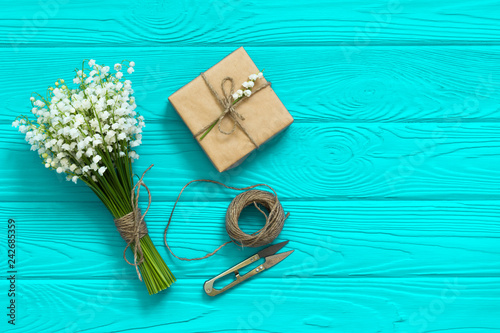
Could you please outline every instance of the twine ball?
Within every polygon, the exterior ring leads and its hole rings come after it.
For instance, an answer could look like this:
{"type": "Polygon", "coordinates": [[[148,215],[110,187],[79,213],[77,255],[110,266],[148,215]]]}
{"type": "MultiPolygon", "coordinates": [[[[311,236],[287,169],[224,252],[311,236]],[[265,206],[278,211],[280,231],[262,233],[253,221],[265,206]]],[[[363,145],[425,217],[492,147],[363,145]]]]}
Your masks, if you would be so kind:
{"type": "Polygon", "coordinates": [[[268,191],[256,190],[250,190],[240,194],[233,199],[228,208],[226,214],[226,230],[230,238],[236,243],[244,247],[258,247],[269,244],[276,239],[282,230],[286,216],[282,206],[277,197],[268,191]],[[253,203],[257,209],[266,217],[265,226],[253,234],[247,234],[240,229],[238,221],[242,210],[253,203]],[[269,212],[267,216],[258,206],[259,203],[269,212]]]}

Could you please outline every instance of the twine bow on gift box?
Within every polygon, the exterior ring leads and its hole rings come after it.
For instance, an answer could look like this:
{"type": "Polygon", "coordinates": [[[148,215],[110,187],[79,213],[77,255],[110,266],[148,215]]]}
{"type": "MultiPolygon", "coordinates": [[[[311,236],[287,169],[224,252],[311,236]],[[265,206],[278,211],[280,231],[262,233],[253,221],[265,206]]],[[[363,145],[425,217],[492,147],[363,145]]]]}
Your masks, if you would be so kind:
{"type": "Polygon", "coordinates": [[[122,217],[114,220],[115,225],[121,236],[127,243],[123,253],[124,260],[130,265],[135,266],[138,277],[142,282],[142,278],[138,267],[144,260],[144,254],[140,242],[141,238],[148,234],[148,230],[144,219],[151,205],[151,194],[149,189],[143,181],[145,174],[154,166],[152,165],[146,169],[131,191],[131,202],[133,211],[122,217]],[[142,214],[138,204],[141,185],[145,188],[148,193],[148,205],[144,214],[142,214]],[[133,243],[134,262],[132,264],[126,257],[126,252],[128,248],[132,246],[133,243]]]}
{"type": "Polygon", "coordinates": [[[200,74],[207,86],[222,107],[222,112],[219,117],[196,133],[194,134],[195,138],[199,135],[204,134],[199,138],[200,142],[213,128],[217,123],[219,132],[226,135],[232,134],[238,126],[253,144],[257,149],[259,146],[240,122],[239,120],[245,121],[245,118],[234,109],[243,101],[249,98],[266,87],[271,85],[271,83],[267,82],[253,91],[250,96],[243,96],[234,101],[233,95],[235,86],[233,78],[225,77],[221,82],[221,88],[223,95],[222,99],[203,73],[200,74]],[[221,127],[222,120],[229,115],[233,121],[233,128],[229,131],[224,131],[221,127]],[[231,84],[230,91],[226,91],[225,84],[228,80],[231,84]]]}

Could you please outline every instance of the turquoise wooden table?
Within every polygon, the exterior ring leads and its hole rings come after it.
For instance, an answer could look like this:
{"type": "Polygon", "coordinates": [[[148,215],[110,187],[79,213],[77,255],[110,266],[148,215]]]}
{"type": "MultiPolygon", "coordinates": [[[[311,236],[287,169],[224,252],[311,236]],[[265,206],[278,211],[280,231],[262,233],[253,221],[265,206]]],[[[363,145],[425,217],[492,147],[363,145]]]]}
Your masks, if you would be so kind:
{"type": "MultiPolygon", "coordinates": [[[[1,148],[2,276],[7,277],[7,219],[16,220],[16,326],[7,324],[9,279],[0,281],[1,332],[440,332],[500,332],[500,5],[492,0],[468,1],[390,0],[374,1],[274,0],[257,3],[245,1],[111,1],[23,0],[4,6],[0,14],[0,46],[1,148]],[[156,166],[145,176],[154,200],[147,218],[151,237],[178,280],[167,292],[151,297],[122,257],[123,244],[106,209],[82,183],[75,185],[41,166],[38,158],[10,124],[19,113],[29,113],[31,91],[42,92],[58,78],[72,79],[72,71],[87,57],[109,65],[126,58],[137,62],[133,80],[137,104],[147,120],[139,160],[134,167],[139,173],[152,163],[156,166]],[[218,297],[211,298],[202,291],[203,282],[257,251],[229,245],[208,260],[193,262],[175,261],[162,243],[163,229],[178,192],[187,181],[205,177],[240,187],[263,182],[274,186],[290,216],[278,241],[289,240],[294,253],[276,267],[218,297]],[[218,174],[167,100],[169,95],[240,46],[244,46],[258,66],[266,69],[266,77],[296,120],[288,130],[234,170],[218,174]]],[[[182,198],[169,233],[170,244],[179,256],[200,257],[227,239],[223,223],[226,208],[236,193],[209,185],[194,185],[182,198]]],[[[242,219],[243,230],[252,231],[263,223],[257,212],[249,210],[242,219]]]]}

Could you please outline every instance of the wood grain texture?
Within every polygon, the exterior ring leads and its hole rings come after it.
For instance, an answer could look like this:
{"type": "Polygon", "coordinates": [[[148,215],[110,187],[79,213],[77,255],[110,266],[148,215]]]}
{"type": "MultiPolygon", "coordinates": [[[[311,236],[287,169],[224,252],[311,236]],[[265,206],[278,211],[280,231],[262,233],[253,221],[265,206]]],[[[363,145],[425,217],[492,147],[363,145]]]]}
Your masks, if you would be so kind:
{"type": "MultiPolygon", "coordinates": [[[[267,277],[280,277],[286,270],[293,269],[310,277],[347,278],[351,277],[404,278],[438,276],[475,277],[500,275],[500,266],[497,261],[500,251],[497,246],[500,235],[497,224],[500,211],[497,201],[485,203],[481,202],[331,201],[301,201],[285,200],[282,205],[291,214],[278,240],[290,240],[290,248],[297,250],[285,263],[267,272],[267,277]]],[[[20,273],[21,279],[110,279],[117,270],[128,268],[121,255],[125,244],[117,233],[110,215],[100,203],[67,203],[32,203],[24,209],[25,203],[4,203],[0,207],[8,217],[15,218],[21,233],[18,241],[20,273]]],[[[177,255],[190,258],[198,257],[210,252],[228,239],[224,226],[224,216],[229,202],[214,202],[202,195],[195,200],[181,201],[176,211],[168,236],[169,244],[177,255]]],[[[171,256],[163,244],[163,232],[173,204],[154,201],[147,218],[148,226],[153,241],[179,280],[186,278],[201,278],[216,274],[257,252],[254,248],[240,248],[234,245],[226,246],[215,256],[203,261],[181,262],[171,256]]],[[[256,231],[263,222],[256,209],[250,210],[241,220],[243,230],[250,232],[256,231]]],[[[128,269],[126,279],[136,279],[135,270],[128,269]]],[[[1,244],[5,252],[7,244],[1,244]]]]}
{"type": "MultiPolygon", "coordinates": [[[[489,333],[499,331],[500,219],[500,33],[498,0],[333,1],[317,0],[246,2],[237,0],[193,1],[134,0],[116,1],[23,0],[3,7],[0,13],[0,149],[4,162],[0,165],[0,213],[2,222],[14,217],[17,227],[18,293],[17,297],[18,325],[14,328],[0,320],[0,332],[236,332],[489,333]],[[153,193],[153,204],[147,217],[151,238],[179,281],[166,292],[151,298],[121,256],[124,246],[105,208],[83,184],[74,185],[44,167],[10,124],[16,115],[29,112],[31,91],[42,92],[60,76],[70,82],[72,72],[86,57],[110,64],[125,58],[137,62],[132,78],[137,102],[147,124],[135,169],[139,173],[154,163],[145,180],[153,193]],[[278,240],[289,240],[294,253],[283,263],[217,298],[208,298],[201,289],[205,280],[258,251],[227,246],[215,256],[201,262],[178,262],[162,246],[162,233],[177,193],[187,181],[201,178],[215,179],[238,187],[263,182],[273,185],[290,217],[278,240]],[[235,169],[219,175],[167,100],[168,96],[239,46],[244,46],[296,120],[290,128],[235,169]]],[[[168,238],[176,254],[189,257],[202,256],[227,239],[222,222],[227,204],[237,193],[206,184],[191,186],[181,199],[168,238]]],[[[242,229],[250,233],[262,224],[261,216],[250,208],[242,218],[242,229]]],[[[0,279],[0,306],[7,306],[7,279],[0,279]]],[[[1,270],[6,273],[7,242],[0,240],[1,270]]],[[[0,233],[6,235],[6,224],[1,222],[0,233]]]]}
{"type": "MultiPolygon", "coordinates": [[[[452,46],[448,47],[404,46],[351,48],[344,50],[336,46],[324,47],[256,47],[244,45],[258,67],[265,69],[266,78],[273,83],[273,88],[287,108],[292,112],[296,122],[376,123],[383,122],[499,122],[498,103],[500,99],[500,46],[452,46]]],[[[60,48],[23,48],[18,51],[0,53],[0,86],[5,87],[0,93],[0,98],[7,103],[0,111],[0,119],[3,126],[11,123],[13,116],[30,110],[29,95],[34,91],[42,93],[60,76],[69,82],[73,77],[74,69],[81,66],[81,59],[93,57],[107,64],[113,64],[121,58],[131,58],[136,62],[136,72],[131,76],[140,111],[147,116],[147,122],[155,121],[168,122],[180,120],[178,115],[172,111],[167,99],[171,94],[241,45],[224,47],[146,47],[142,48],[120,47],[116,48],[100,47],[90,49],[86,47],[71,48],[71,57],[60,48]],[[16,67],[16,76],[23,80],[12,80],[11,67],[16,67]],[[20,67],[18,59],[27,59],[20,67]]]]}
{"type": "MultiPolygon", "coordinates": [[[[51,332],[167,332],[357,332],[371,333],[386,332],[467,332],[490,333],[500,330],[500,324],[497,319],[500,313],[496,305],[500,294],[498,287],[499,277],[467,278],[416,278],[412,279],[340,278],[309,278],[302,276],[285,275],[279,278],[261,277],[250,282],[252,286],[242,285],[218,298],[211,298],[202,292],[203,279],[182,279],[163,296],[154,296],[143,300],[140,290],[135,289],[135,281],[119,279],[89,280],[21,281],[22,295],[19,300],[24,318],[23,328],[15,328],[12,332],[46,331],[51,332]]],[[[6,288],[2,280],[0,287],[6,288]]]]}
{"type": "Polygon", "coordinates": [[[276,46],[353,45],[357,47],[380,44],[387,45],[413,44],[420,45],[486,45],[499,43],[498,3],[493,0],[468,1],[458,2],[452,0],[432,1],[389,0],[370,2],[360,0],[352,1],[309,1],[249,3],[238,0],[219,0],[203,2],[188,0],[173,4],[167,1],[130,1],[125,5],[120,1],[78,1],[56,0],[46,3],[28,0],[21,11],[15,8],[6,9],[0,16],[4,23],[0,29],[0,43],[7,47],[21,48],[27,46],[47,47],[62,46],[115,46],[119,45],[138,46],[164,45],[179,46],[251,45],[276,46]]]}
{"type": "MultiPolygon", "coordinates": [[[[319,199],[342,200],[348,199],[405,200],[498,200],[500,195],[500,171],[497,166],[500,162],[500,123],[447,123],[377,124],[298,123],[292,125],[287,131],[254,153],[238,167],[221,174],[217,172],[183,123],[164,121],[145,125],[143,145],[137,150],[143,157],[133,166],[139,174],[151,164],[155,165],[146,178],[155,200],[165,201],[174,199],[184,184],[193,179],[208,178],[226,182],[234,186],[246,186],[263,182],[272,185],[284,199],[313,200],[319,199]],[[297,186],[290,186],[290,181],[297,186]]],[[[8,163],[3,173],[5,178],[3,184],[12,190],[0,193],[2,199],[8,201],[72,201],[78,199],[97,202],[97,198],[83,184],[75,185],[66,181],[64,177],[43,167],[38,158],[23,141],[22,136],[7,127],[2,133],[1,144],[8,163]],[[26,196],[25,180],[29,174],[30,190],[41,195],[26,196]]],[[[229,198],[233,193],[219,191],[210,195],[212,199],[229,198]]],[[[185,198],[191,198],[198,193],[188,191],[185,198]]]]}

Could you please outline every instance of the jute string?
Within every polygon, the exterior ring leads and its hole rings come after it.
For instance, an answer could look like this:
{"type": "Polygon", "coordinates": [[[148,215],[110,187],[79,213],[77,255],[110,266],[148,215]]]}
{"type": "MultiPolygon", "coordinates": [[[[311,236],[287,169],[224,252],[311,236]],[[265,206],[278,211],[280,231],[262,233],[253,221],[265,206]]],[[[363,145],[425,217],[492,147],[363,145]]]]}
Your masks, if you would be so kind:
{"type": "Polygon", "coordinates": [[[196,137],[202,134],[212,126],[217,120],[218,124],[218,129],[220,133],[227,135],[232,134],[238,126],[254,145],[257,149],[259,146],[239,121],[240,120],[244,121],[246,119],[234,109],[242,102],[253,96],[257,93],[271,84],[270,82],[267,82],[252,91],[252,94],[248,97],[244,95],[235,103],[233,97],[235,84],[233,78],[229,77],[225,77],[221,82],[221,88],[223,95],[222,99],[208,80],[203,72],[200,75],[204,80],[208,88],[222,107],[222,113],[206,126],[193,135],[196,137]],[[223,130],[221,126],[222,120],[228,115],[233,121],[233,128],[229,131],[223,130]],[[225,83],[229,81],[231,84],[230,91],[226,91],[225,83]]]}
{"type": "Polygon", "coordinates": [[[131,202],[133,211],[124,216],[114,220],[116,228],[117,228],[121,236],[127,244],[123,253],[124,260],[130,265],[135,266],[138,277],[142,282],[142,278],[138,267],[144,260],[144,256],[140,242],[141,238],[148,234],[148,230],[144,218],[149,210],[151,203],[151,194],[149,189],[143,181],[145,174],[154,166],[152,165],[146,169],[138,181],[134,186],[131,192],[131,202]],[[142,215],[138,205],[141,185],[145,188],[148,194],[148,205],[144,214],[142,215]],[[134,262],[132,263],[127,259],[126,254],[127,249],[132,246],[133,243],[134,262]]]}
{"type": "Polygon", "coordinates": [[[284,222],[290,213],[285,214],[282,206],[278,199],[277,195],[273,188],[266,184],[258,184],[246,187],[239,188],[228,186],[220,182],[211,180],[200,179],[188,182],[181,190],[173,207],[171,214],[164,232],[164,242],[170,253],[177,259],[186,261],[199,260],[205,259],[213,255],[226,245],[233,242],[238,245],[244,247],[257,247],[271,243],[280,233],[283,227],[284,222]],[[177,204],[184,190],[188,186],[195,182],[205,182],[217,184],[229,189],[241,191],[245,191],[234,198],[228,208],[226,214],[226,230],[231,240],[224,243],[212,252],[198,258],[186,258],[180,257],[174,254],[167,242],[167,232],[171,222],[177,204]],[[259,230],[252,234],[248,234],[242,231],[239,227],[238,220],[243,209],[252,204],[264,215],[266,220],[265,225],[259,230]],[[270,189],[273,193],[266,191],[250,189],[260,186],[264,186],[270,189]],[[259,203],[268,211],[268,215],[259,207],[259,203]]]}

